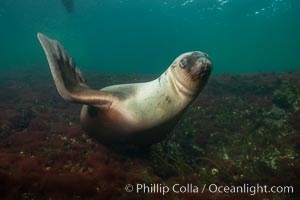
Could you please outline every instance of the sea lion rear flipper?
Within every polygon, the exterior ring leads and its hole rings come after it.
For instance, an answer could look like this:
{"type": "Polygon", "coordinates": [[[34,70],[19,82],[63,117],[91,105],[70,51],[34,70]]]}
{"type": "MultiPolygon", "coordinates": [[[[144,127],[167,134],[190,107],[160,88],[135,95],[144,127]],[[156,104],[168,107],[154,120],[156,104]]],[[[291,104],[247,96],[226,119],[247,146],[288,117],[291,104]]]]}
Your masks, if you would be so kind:
{"type": "Polygon", "coordinates": [[[47,58],[56,87],[59,93],[64,99],[72,102],[96,106],[101,108],[110,106],[113,97],[111,93],[90,89],[86,83],[79,69],[73,60],[58,41],[50,39],[44,35],[38,32],[37,36],[42,46],[47,58]]]}

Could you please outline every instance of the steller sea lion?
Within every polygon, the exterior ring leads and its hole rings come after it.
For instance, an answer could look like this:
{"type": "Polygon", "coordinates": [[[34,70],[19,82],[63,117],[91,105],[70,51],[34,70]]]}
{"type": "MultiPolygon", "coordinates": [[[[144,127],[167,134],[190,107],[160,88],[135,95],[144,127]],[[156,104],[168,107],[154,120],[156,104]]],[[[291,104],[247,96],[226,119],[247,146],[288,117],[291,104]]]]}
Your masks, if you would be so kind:
{"type": "Polygon", "coordinates": [[[57,89],[62,98],[68,101],[83,104],[80,117],[83,129],[93,138],[102,143],[111,144],[120,144],[151,145],[164,139],[171,131],[185,111],[202,90],[206,83],[211,72],[212,65],[208,55],[199,51],[188,52],[177,57],[163,74],[156,79],[150,82],[115,85],[96,90],[90,88],[86,83],[79,69],[73,60],[58,41],[50,39],[39,32],[37,36],[45,52],[52,74],[57,89]]]}

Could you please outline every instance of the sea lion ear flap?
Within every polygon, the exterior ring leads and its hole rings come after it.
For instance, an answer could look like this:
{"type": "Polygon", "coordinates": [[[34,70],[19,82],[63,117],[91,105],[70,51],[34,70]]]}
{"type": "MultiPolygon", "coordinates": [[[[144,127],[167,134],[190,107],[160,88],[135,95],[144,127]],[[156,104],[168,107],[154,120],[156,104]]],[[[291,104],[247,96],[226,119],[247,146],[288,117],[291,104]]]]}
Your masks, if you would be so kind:
{"type": "Polygon", "coordinates": [[[37,36],[42,46],[47,58],[54,81],[57,89],[59,93],[65,100],[73,102],[78,103],[89,105],[93,105],[100,108],[109,106],[113,97],[111,93],[103,92],[96,90],[90,89],[81,73],[79,69],[76,65],[74,61],[64,49],[62,45],[57,41],[51,39],[40,33],[38,33],[37,36]]]}

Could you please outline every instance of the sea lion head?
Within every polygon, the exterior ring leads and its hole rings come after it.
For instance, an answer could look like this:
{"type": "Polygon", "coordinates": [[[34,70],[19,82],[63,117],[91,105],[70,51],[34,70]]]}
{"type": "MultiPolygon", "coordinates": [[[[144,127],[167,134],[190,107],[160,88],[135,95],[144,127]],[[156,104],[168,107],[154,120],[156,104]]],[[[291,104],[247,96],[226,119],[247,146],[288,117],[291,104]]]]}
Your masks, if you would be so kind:
{"type": "Polygon", "coordinates": [[[205,85],[210,75],[212,68],[212,64],[208,55],[205,53],[198,51],[192,51],[194,52],[189,52],[182,54],[175,59],[171,66],[171,70],[174,77],[176,86],[184,92],[190,95],[197,95],[202,89],[205,85]]]}

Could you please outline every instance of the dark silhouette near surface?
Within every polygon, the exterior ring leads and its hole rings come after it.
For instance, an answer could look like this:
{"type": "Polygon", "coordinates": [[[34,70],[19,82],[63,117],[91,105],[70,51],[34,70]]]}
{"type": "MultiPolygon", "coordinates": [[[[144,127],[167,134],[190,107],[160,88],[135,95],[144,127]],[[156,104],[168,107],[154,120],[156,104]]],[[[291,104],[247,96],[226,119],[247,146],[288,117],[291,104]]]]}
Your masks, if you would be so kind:
{"type": "Polygon", "coordinates": [[[62,0],[62,3],[64,7],[68,13],[72,13],[74,10],[74,1],[72,0],[62,0]]]}

